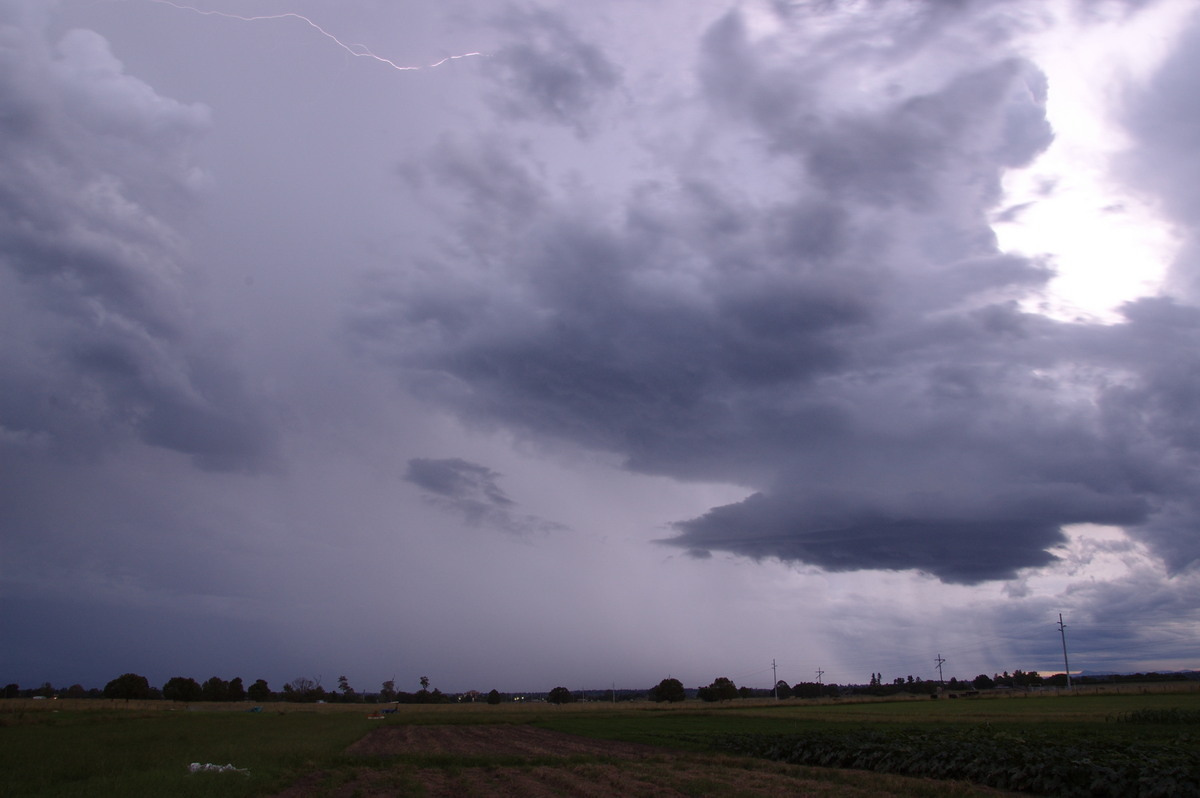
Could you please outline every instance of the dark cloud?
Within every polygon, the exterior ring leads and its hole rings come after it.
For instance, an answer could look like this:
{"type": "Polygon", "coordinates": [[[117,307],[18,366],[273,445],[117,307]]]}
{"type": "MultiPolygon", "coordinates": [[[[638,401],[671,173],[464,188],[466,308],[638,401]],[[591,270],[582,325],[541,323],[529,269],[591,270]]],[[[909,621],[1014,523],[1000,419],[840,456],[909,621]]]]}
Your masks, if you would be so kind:
{"type": "MultiPolygon", "coordinates": [[[[872,205],[902,205],[922,209],[940,206],[949,198],[960,196],[965,183],[972,184],[980,202],[993,202],[999,197],[1001,168],[1025,165],[1049,145],[1053,137],[1043,109],[1047,91],[1046,79],[1034,65],[1020,59],[1004,58],[953,75],[933,91],[902,95],[880,107],[845,112],[816,92],[814,79],[832,65],[818,62],[799,65],[798,74],[763,70],[756,44],[749,41],[741,16],[733,12],[713,27],[706,39],[701,73],[711,103],[744,119],[767,138],[774,152],[801,160],[810,178],[830,195],[872,205]]],[[[891,30],[889,40],[903,38],[891,30]]]]}
{"type": "Polygon", "coordinates": [[[592,123],[597,105],[620,85],[620,72],[599,47],[583,38],[563,16],[546,10],[513,12],[503,25],[516,41],[501,48],[494,57],[498,68],[494,74],[506,90],[495,99],[498,109],[510,118],[548,121],[573,128],[579,134],[584,134],[592,123]]]}
{"type": "Polygon", "coordinates": [[[516,534],[553,531],[565,529],[562,525],[531,515],[514,514],[515,505],[498,485],[499,474],[484,466],[458,458],[442,459],[415,458],[410,460],[404,479],[433,495],[430,499],[436,505],[461,516],[472,526],[488,526],[516,534]]]}
{"type": "Polygon", "coordinates": [[[457,458],[436,460],[432,459],[416,458],[409,461],[405,479],[423,489],[441,496],[458,500],[474,500],[482,498],[484,503],[505,508],[513,504],[498,486],[496,480],[500,475],[486,467],[457,458]]]}
{"type": "Polygon", "coordinates": [[[446,251],[457,279],[410,282],[355,321],[358,340],[400,367],[410,385],[474,422],[489,421],[619,454],[636,471],[748,485],[754,496],[675,525],[679,535],[666,541],[698,555],[715,550],[841,569],[916,569],[960,584],[1007,577],[1051,563],[1064,525],[1084,522],[1133,526],[1182,564],[1197,550],[1193,535],[1153,531],[1187,495],[1182,483],[1168,484],[1153,459],[1188,446],[1190,427],[1175,410],[1188,405],[1192,385],[1142,340],[1180,343],[1179,329],[1152,328],[1135,305],[1116,328],[1061,323],[1022,311],[1018,303],[1054,276],[1044,263],[1000,252],[989,226],[1005,170],[1027,164],[1053,140],[1044,112],[1046,79],[1033,65],[1008,53],[1000,17],[934,12],[932,4],[893,31],[891,52],[859,54],[860,31],[844,27],[788,57],[751,35],[736,12],[716,22],[701,43],[699,114],[708,114],[712,130],[681,157],[630,185],[614,207],[579,184],[565,205],[532,189],[523,151],[491,141],[479,149],[497,170],[479,170],[476,157],[442,149],[437,169],[464,177],[464,198],[502,206],[506,192],[522,210],[499,229],[462,220],[459,248],[446,251]],[[770,162],[772,176],[746,175],[737,165],[770,162]],[[937,55],[937,80],[919,65],[937,55]],[[1135,402],[1145,421],[1129,428],[1135,402]],[[914,67],[895,70],[899,50],[914,67]],[[952,59],[938,48],[956,41],[952,59]]]}
{"type": "Polygon", "coordinates": [[[1118,456],[1131,484],[1156,497],[1157,511],[1140,530],[1164,557],[1173,571],[1183,570],[1200,558],[1197,533],[1200,528],[1200,505],[1196,500],[1196,476],[1200,471],[1200,427],[1194,414],[1200,395],[1200,309],[1164,297],[1139,300],[1124,307],[1125,325],[1113,331],[1105,350],[1124,355],[1134,376],[1116,381],[1099,395],[1099,406],[1112,451],[1118,456]]]}
{"type": "Polygon", "coordinates": [[[955,516],[948,514],[962,505],[961,497],[931,492],[908,501],[905,508],[867,505],[872,497],[859,494],[837,496],[756,494],[740,503],[716,508],[699,518],[675,524],[681,534],[664,542],[694,551],[718,549],[757,558],[774,558],[816,565],[829,571],[908,568],[935,574],[944,581],[969,584],[985,580],[1013,578],[1021,568],[1046,566],[1056,559],[1046,550],[1065,542],[1060,527],[1083,520],[1095,523],[1134,524],[1146,518],[1146,502],[1135,496],[1109,496],[1074,485],[1047,485],[999,496],[988,495],[985,501],[955,516]]]}
{"type": "Polygon", "coordinates": [[[0,358],[0,443],[72,457],[100,450],[130,437],[191,456],[202,469],[261,469],[273,460],[271,427],[217,347],[202,339],[187,299],[181,245],[172,223],[190,206],[203,177],[191,155],[195,140],[209,129],[209,110],[162,97],[143,81],[126,74],[101,35],[85,30],[68,31],[53,48],[32,28],[10,30],[0,50],[0,280],[4,286],[3,312],[22,333],[0,358]]]}

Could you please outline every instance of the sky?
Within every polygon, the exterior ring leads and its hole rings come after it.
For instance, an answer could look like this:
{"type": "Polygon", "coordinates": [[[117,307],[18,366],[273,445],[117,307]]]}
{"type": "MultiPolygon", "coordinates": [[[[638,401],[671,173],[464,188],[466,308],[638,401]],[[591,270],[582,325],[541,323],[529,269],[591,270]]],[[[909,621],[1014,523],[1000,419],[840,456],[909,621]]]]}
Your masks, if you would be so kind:
{"type": "Polygon", "coordinates": [[[120,674],[265,679],[276,689],[296,677],[416,690],[422,675],[442,691],[646,688],[671,675],[693,688],[725,675],[741,685],[892,678],[953,676],[1062,669],[1061,612],[1073,671],[1173,670],[1200,667],[1200,104],[1200,8],[1186,0],[846,0],[610,0],[606,3],[361,0],[0,0],[0,683],[100,686],[120,674]]]}

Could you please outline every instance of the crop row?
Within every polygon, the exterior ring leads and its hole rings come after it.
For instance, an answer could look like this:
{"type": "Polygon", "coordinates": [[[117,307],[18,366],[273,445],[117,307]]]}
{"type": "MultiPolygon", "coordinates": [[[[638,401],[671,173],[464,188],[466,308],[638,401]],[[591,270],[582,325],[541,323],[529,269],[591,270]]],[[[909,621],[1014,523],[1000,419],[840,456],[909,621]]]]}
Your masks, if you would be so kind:
{"type": "Polygon", "coordinates": [[[1144,745],[1098,740],[1063,742],[1048,736],[1017,735],[986,729],[960,730],[899,730],[845,729],[790,735],[731,735],[718,738],[717,746],[737,752],[795,764],[857,769],[947,780],[963,780],[1002,789],[1075,798],[1168,798],[1200,795],[1200,753],[1162,744],[1144,745]]]}
{"type": "Polygon", "coordinates": [[[1119,722],[1139,724],[1200,725],[1200,711],[1175,707],[1173,708],[1145,708],[1118,715],[1115,719],[1119,722]]]}

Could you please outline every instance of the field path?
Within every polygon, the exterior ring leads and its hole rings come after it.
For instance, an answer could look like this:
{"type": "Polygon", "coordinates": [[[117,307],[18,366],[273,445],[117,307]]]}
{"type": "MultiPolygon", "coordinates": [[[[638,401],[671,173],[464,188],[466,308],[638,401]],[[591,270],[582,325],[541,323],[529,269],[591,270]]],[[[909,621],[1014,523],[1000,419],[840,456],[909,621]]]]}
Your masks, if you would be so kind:
{"type": "Polygon", "coordinates": [[[673,798],[687,796],[762,798],[781,796],[846,796],[852,798],[879,798],[898,795],[997,796],[1010,794],[975,786],[850,771],[839,771],[787,765],[744,757],[683,752],[654,746],[587,738],[525,725],[386,725],[373,730],[346,750],[347,755],[371,760],[367,765],[311,774],[274,798],[381,798],[385,796],[539,798],[554,796],[579,796],[583,798],[673,798]]]}

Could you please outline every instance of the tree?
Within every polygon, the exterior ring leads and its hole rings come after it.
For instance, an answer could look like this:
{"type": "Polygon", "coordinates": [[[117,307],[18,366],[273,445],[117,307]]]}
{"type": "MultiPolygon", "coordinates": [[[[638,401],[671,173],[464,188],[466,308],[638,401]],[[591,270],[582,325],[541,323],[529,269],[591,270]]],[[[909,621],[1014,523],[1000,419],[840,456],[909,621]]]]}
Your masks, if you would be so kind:
{"type": "Polygon", "coordinates": [[[972,684],[976,690],[992,689],[996,684],[993,679],[985,674],[980,674],[973,680],[972,684]]]}
{"type": "Polygon", "coordinates": [[[202,686],[202,700],[206,701],[215,702],[225,701],[228,699],[229,683],[216,676],[211,676],[202,686]]]}
{"type": "Polygon", "coordinates": [[[253,701],[260,702],[269,700],[271,696],[271,691],[267,682],[263,679],[258,679],[247,690],[248,697],[253,701]]]}
{"type": "Polygon", "coordinates": [[[738,697],[738,691],[736,686],[731,680],[726,677],[718,677],[713,683],[706,687],[701,687],[698,691],[699,697],[703,700],[711,702],[735,699],[738,697]]]}
{"type": "Polygon", "coordinates": [[[491,689],[487,695],[487,703],[491,705],[501,704],[502,700],[502,695],[495,689],[491,689]]]}
{"type": "Polygon", "coordinates": [[[384,681],[381,686],[380,697],[383,701],[388,702],[396,700],[397,694],[395,687],[395,683],[394,678],[390,680],[384,681]]]}
{"type": "Polygon", "coordinates": [[[784,681],[780,679],[775,687],[778,699],[786,699],[792,697],[792,688],[784,681]]]}
{"type": "Polygon", "coordinates": [[[1011,686],[1015,688],[1026,688],[1033,686],[1041,685],[1043,680],[1039,673],[1035,671],[1029,672],[1022,671],[1021,669],[1017,669],[1012,672],[1011,679],[1011,686]]]}
{"type": "Polygon", "coordinates": [[[241,677],[236,677],[228,683],[227,700],[232,701],[243,701],[246,697],[246,692],[241,677]]]}
{"type": "Polygon", "coordinates": [[[187,702],[198,701],[202,696],[202,686],[190,677],[177,676],[170,679],[165,683],[162,689],[164,699],[172,701],[187,702]]]}
{"type": "Polygon", "coordinates": [[[74,684],[67,688],[64,694],[66,698],[87,698],[87,690],[80,684],[74,684]]]}
{"type": "Polygon", "coordinates": [[[555,704],[563,704],[575,702],[575,696],[566,688],[561,686],[557,686],[550,691],[547,698],[548,702],[555,704]]]}
{"type": "Polygon", "coordinates": [[[421,687],[422,691],[428,691],[430,681],[427,676],[421,676],[419,680],[421,687]]]}
{"type": "Polygon", "coordinates": [[[302,702],[313,702],[324,699],[325,692],[318,682],[306,677],[299,677],[284,686],[283,691],[287,700],[302,702]]]}
{"type": "Polygon", "coordinates": [[[662,680],[659,684],[649,690],[649,699],[656,702],[681,702],[685,700],[686,696],[684,685],[677,679],[671,678],[667,678],[662,680]]]}
{"type": "Polygon", "coordinates": [[[817,698],[823,694],[822,685],[815,682],[798,682],[792,688],[792,696],[798,698],[806,699],[817,698]]]}
{"type": "Polygon", "coordinates": [[[350,685],[346,676],[342,675],[338,677],[338,688],[342,695],[343,701],[350,702],[355,701],[357,697],[356,693],[350,685]]]}
{"type": "Polygon", "coordinates": [[[104,697],[128,700],[133,699],[145,699],[149,697],[151,690],[146,677],[131,673],[126,673],[109,682],[104,689],[104,697]]]}
{"type": "Polygon", "coordinates": [[[3,698],[16,698],[19,694],[19,685],[16,683],[10,683],[3,688],[3,698]]]}

